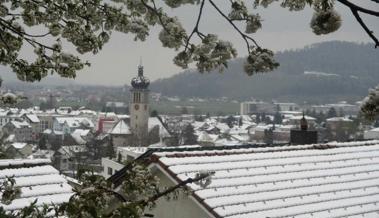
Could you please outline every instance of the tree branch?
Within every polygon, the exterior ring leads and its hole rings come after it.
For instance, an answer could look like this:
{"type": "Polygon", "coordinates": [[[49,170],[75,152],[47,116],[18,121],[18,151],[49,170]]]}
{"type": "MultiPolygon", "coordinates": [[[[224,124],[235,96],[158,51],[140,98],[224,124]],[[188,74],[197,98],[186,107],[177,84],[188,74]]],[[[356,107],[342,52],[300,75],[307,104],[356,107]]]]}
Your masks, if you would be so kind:
{"type": "Polygon", "coordinates": [[[149,198],[145,200],[144,199],[137,202],[135,203],[137,204],[141,204],[144,206],[148,205],[149,203],[154,202],[160,198],[169,194],[182,187],[183,187],[188,184],[200,181],[207,178],[207,177],[211,176],[212,173],[206,173],[194,178],[189,178],[181,182],[174,186],[173,186],[162,192],[160,192],[149,198]]]}
{"type": "Polygon", "coordinates": [[[373,31],[371,31],[363,21],[359,15],[359,13],[355,10],[351,8],[351,10],[353,14],[359,23],[362,27],[375,43],[375,48],[378,48],[379,44],[379,40],[374,36],[373,31]]]}
{"type": "MultiPolygon", "coordinates": [[[[372,33],[374,32],[370,30],[364,22],[360,16],[358,12],[361,12],[370,15],[374,16],[379,17],[379,11],[374,11],[364,8],[361,7],[355,4],[354,4],[347,0],[338,0],[340,3],[348,7],[349,7],[352,12],[352,13],[358,22],[369,36],[374,42],[375,44],[375,48],[378,48],[379,46],[379,41],[377,37],[372,33]]],[[[371,0],[378,3],[379,3],[379,0],[371,0]]]]}
{"type": "MultiPolygon", "coordinates": [[[[21,31],[12,26],[12,24],[11,24],[5,20],[4,21],[1,17],[0,20],[0,25],[16,34],[22,38],[22,39],[26,41],[33,47],[35,47],[35,43],[36,44],[44,48],[54,51],[57,51],[54,48],[43,44],[31,38],[25,37],[28,36],[33,36],[29,34],[28,34],[23,31],[21,31]]],[[[47,35],[50,34],[49,32],[47,35]]]]}
{"type": "Polygon", "coordinates": [[[222,12],[220,8],[211,0],[209,0],[209,1],[214,8],[218,11],[218,13],[222,15],[233,27],[242,37],[246,43],[249,54],[250,52],[250,45],[249,40],[253,42],[254,43],[256,47],[260,48],[260,47],[256,41],[252,38],[241,31],[234,23],[231,19],[229,19],[227,15],[222,12]]]}
{"type": "Polygon", "coordinates": [[[0,17],[0,21],[8,25],[7,26],[6,28],[10,29],[11,27],[13,32],[14,29],[14,31],[18,31],[17,32],[29,37],[44,37],[50,34],[50,32],[48,32],[44,34],[35,35],[27,33],[24,31],[19,31],[13,27],[11,23],[6,20],[5,20],[1,18],[0,17]]]}
{"type": "Polygon", "coordinates": [[[192,32],[191,33],[187,39],[185,47],[185,51],[187,50],[189,43],[191,39],[195,32],[196,33],[197,33],[200,38],[204,37],[201,35],[203,34],[198,31],[199,25],[201,19],[202,13],[204,6],[205,0],[202,0],[199,11],[198,17],[195,25],[192,32]]]}
{"type": "MultiPolygon", "coordinates": [[[[377,11],[370,10],[359,6],[350,2],[351,1],[345,0],[336,0],[339,2],[352,9],[355,9],[357,11],[368,14],[370,15],[379,17],[379,12],[377,11]]],[[[374,0],[377,1],[379,2],[379,0],[374,0]]]]}

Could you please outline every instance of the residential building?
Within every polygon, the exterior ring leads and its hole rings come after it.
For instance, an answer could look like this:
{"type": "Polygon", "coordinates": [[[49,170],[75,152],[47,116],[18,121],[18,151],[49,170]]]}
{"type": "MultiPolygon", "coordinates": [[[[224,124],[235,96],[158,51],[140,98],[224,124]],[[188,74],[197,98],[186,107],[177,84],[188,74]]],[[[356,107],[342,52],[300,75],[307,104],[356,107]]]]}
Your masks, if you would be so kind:
{"type": "Polygon", "coordinates": [[[0,203],[0,206],[6,211],[13,211],[22,209],[29,206],[32,202],[36,201],[36,206],[39,207],[46,205],[50,206],[57,205],[68,202],[70,198],[73,194],[72,187],[68,184],[68,180],[58,172],[55,168],[50,165],[51,163],[50,159],[2,159],[0,162],[0,177],[3,181],[7,177],[14,177],[16,186],[20,188],[21,194],[9,204],[0,203]]]}
{"type": "Polygon", "coordinates": [[[125,163],[132,161],[136,159],[141,155],[147,151],[149,149],[146,147],[117,147],[116,152],[116,157],[114,158],[103,157],[101,160],[102,171],[101,175],[106,178],[108,178],[119,171],[121,169],[125,166],[125,163]]]}
{"type": "Polygon", "coordinates": [[[87,153],[85,147],[76,145],[71,145],[73,146],[62,146],[59,150],[54,153],[53,157],[53,161],[54,165],[59,171],[69,175],[75,175],[78,168],[78,165],[82,164],[87,157],[87,153]]]}
{"type": "Polygon", "coordinates": [[[241,102],[240,105],[240,115],[247,115],[264,113],[267,114],[273,114],[277,111],[277,107],[275,104],[261,101],[252,101],[248,102],[241,102]]]}
{"type": "MultiPolygon", "coordinates": [[[[140,156],[148,161],[151,172],[159,178],[161,187],[170,187],[205,173],[211,174],[210,179],[195,183],[190,183],[186,186],[192,191],[190,195],[180,194],[175,201],[168,201],[162,197],[151,210],[145,212],[155,217],[174,218],[188,218],[199,217],[203,218],[290,217],[315,217],[319,218],[334,217],[377,217],[379,209],[379,194],[378,190],[379,178],[379,141],[365,141],[363,142],[335,143],[312,145],[283,146],[275,147],[237,146],[219,148],[215,147],[200,147],[181,149],[162,149],[140,156]]],[[[117,188],[123,181],[125,170],[122,169],[108,179],[117,188]]]]}
{"type": "Polygon", "coordinates": [[[14,135],[14,137],[13,141],[18,142],[28,142],[33,141],[33,134],[32,127],[28,122],[24,121],[18,121],[14,120],[9,122],[5,125],[3,126],[3,130],[6,134],[10,135],[14,135]]]}
{"type": "Polygon", "coordinates": [[[8,122],[13,121],[20,120],[19,116],[18,115],[13,113],[9,110],[5,110],[0,112],[0,127],[2,127],[8,123],[8,122]]]}
{"type": "Polygon", "coordinates": [[[94,129],[94,125],[92,121],[89,118],[85,117],[73,116],[75,117],[69,117],[63,116],[65,117],[55,117],[53,123],[53,130],[56,131],[61,131],[65,134],[70,134],[76,130],[77,129],[94,129]]]}
{"type": "Polygon", "coordinates": [[[33,153],[33,147],[35,147],[31,144],[26,143],[22,142],[12,142],[14,143],[7,144],[6,147],[5,152],[8,157],[17,158],[26,158],[33,153]]]}
{"type": "Polygon", "coordinates": [[[37,115],[35,114],[24,114],[20,117],[22,118],[27,122],[28,122],[32,129],[32,138],[35,142],[36,141],[39,139],[39,135],[41,132],[41,128],[40,121],[37,115]]]}

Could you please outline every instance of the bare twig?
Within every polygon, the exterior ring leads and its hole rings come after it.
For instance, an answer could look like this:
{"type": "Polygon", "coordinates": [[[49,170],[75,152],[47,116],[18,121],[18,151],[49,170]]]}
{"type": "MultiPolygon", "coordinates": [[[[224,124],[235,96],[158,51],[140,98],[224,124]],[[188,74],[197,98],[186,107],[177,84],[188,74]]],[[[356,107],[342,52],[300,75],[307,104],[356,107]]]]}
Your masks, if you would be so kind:
{"type": "Polygon", "coordinates": [[[185,47],[185,51],[187,50],[189,43],[191,39],[195,32],[196,33],[197,33],[200,38],[203,38],[203,34],[199,32],[198,27],[199,29],[199,24],[202,16],[202,12],[204,7],[205,0],[202,0],[199,11],[198,17],[195,25],[192,32],[191,33],[187,39],[185,47]]]}
{"type": "Polygon", "coordinates": [[[379,17],[379,12],[377,11],[370,10],[366,8],[361,7],[355,4],[354,4],[347,0],[338,0],[338,2],[339,2],[350,8],[352,8],[360,12],[362,12],[370,15],[379,17]]]}
{"type": "Polygon", "coordinates": [[[206,173],[194,178],[189,178],[181,182],[176,185],[169,188],[162,192],[160,192],[149,198],[145,200],[146,199],[143,199],[137,202],[136,204],[141,204],[145,206],[152,202],[154,202],[160,198],[169,194],[180,188],[185,186],[188,184],[197,182],[205,179],[210,176],[211,176],[211,173],[206,173]]]}
{"type": "Polygon", "coordinates": [[[233,27],[241,36],[244,40],[246,43],[249,54],[250,52],[250,45],[249,40],[254,43],[256,47],[260,48],[260,46],[258,44],[253,38],[242,32],[226,14],[222,12],[220,8],[211,0],[209,0],[209,1],[213,7],[217,10],[219,14],[225,18],[233,27]]]}
{"type": "Polygon", "coordinates": [[[379,45],[379,40],[375,37],[373,33],[367,26],[363,21],[359,15],[359,13],[355,10],[351,8],[351,10],[353,14],[359,23],[362,27],[375,43],[375,47],[376,49],[379,45]]]}
{"type": "MultiPolygon", "coordinates": [[[[352,13],[358,22],[369,36],[375,43],[375,48],[379,47],[379,41],[377,37],[372,33],[374,32],[370,30],[362,19],[359,14],[359,12],[374,16],[379,17],[379,11],[375,11],[364,8],[357,5],[347,0],[338,0],[340,3],[348,7],[349,7],[352,12],[352,13]]],[[[377,3],[379,3],[379,0],[371,0],[377,3]]]]}

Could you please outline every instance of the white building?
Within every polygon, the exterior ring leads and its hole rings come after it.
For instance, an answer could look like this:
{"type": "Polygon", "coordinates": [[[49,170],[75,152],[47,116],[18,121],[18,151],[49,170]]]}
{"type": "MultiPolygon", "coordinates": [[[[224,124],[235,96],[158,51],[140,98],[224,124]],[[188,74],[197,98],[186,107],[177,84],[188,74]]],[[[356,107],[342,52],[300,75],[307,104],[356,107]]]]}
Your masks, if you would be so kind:
{"type": "Polygon", "coordinates": [[[116,156],[114,159],[106,158],[102,158],[101,161],[102,171],[101,175],[106,178],[108,178],[111,176],[116,173],[126,165],[124,164],[128,162],[134,160],[147,151],[147,147],[117,147],[116,152],[116,156]]]}

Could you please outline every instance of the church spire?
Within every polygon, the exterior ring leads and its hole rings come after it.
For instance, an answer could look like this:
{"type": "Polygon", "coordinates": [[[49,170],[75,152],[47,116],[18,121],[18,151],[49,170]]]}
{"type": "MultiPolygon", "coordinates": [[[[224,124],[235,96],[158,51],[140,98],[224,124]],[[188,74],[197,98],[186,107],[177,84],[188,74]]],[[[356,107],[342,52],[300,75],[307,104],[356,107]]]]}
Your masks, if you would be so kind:
{"type": "Polygon", "coordinates": [[[140,65],[138,67],[138,77],[143,77],[143,67],[144,66],[140,65]]]}
{"type": "Polygon", "coordinates": [[[139,77],[143,77],[143,70],[142,57],[140,57],[140,62],[138,68],[138,75],[139,77]]]}
{"type": "Polygon", "coordinates": [[[141,59],[140,64],[138,67],[138,75],[132,79],[131,84],[134,89],[147,89],[150,83],[149,79],[143,75],[143,70],[142,61],[141,59]]]}

